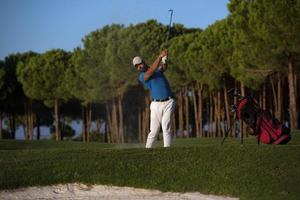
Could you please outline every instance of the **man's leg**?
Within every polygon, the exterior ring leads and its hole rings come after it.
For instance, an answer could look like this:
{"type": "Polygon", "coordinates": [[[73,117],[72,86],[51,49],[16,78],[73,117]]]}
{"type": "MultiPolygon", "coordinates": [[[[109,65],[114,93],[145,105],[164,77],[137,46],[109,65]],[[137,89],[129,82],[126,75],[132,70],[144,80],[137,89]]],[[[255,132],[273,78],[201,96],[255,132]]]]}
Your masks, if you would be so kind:
{"type": "Polygon", "coordinates": [[[167,102],[166,103],[163,113],[162,120],[162,129],[163,133],[164,147],[170,147],[172,142],[172,135],[171,130],[172,120],[172,116],[174,112],[175,106],[175,101],[176,100],[172,99],[167,102]]]}
{"type": "Polygon", "coordinates": [[[156,139],[158,132],[159,134],[160,128],[160,123],[161,115],[159,111],[159,103],[157,102],[151,102],[150,109],[150,134],[149,132],[146,144],[146,148],[151,148],[153,144],[153,143],[156,139]]]}

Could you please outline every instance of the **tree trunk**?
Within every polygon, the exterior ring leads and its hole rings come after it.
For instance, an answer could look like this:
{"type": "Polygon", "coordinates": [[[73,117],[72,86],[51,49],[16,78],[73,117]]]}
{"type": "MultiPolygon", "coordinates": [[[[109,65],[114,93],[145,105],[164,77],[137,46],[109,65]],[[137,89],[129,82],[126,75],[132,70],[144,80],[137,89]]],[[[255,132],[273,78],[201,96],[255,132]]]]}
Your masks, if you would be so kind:
{"type": "MultiPolygon", "coordinates": [[[[226,122],[226,126],[227,126],[225,130],[225,132],[229,131],[230,127],[231,127],[231,123],[230,112],[229,108],[228,95],[226,83],[224,85],[224,100],[225,106],[224,104],[225,108],[226,122]]],[[[232,130],[228,133],[231,138],[233,135],[232,130]]],[[[224,125],[225,127],[225,124],[224,125]]]]}
{"type": "Polygon", "coordinates": [[[212,107],[213,111],[212,109],[213,113],[213,135],[214,139],[217,135],[218,130],[217,125],[218,121],[217,123],[217,98],[215,94],[213,92],[212,94],[212,98],[213,102],[212,100],[213,109],[212,107]]]}
{"type": "Polygon", "coordinates": [[[146,121],[147,117],[146,118],[147,112],[146,103],[146,99],[144,99],[144,107],[142,111],[142,123],[141,121],[142,127],[142,139],[143,143],[146,142],[146,136],[148,132],[147,131],[147,123],[148,123],[150,122],[146,121]]]}
{"type": "Polygon", "coordinates": [[[278,120],[282,121],[282,82],[281,77],[279,73],[277,73],[276,77],[272,77],[271,80],[272,94],[273,92],[274,112],[275,116],[278,120]],[[277,84],[277,92],[276,89],[276,82],[277,84]]]}
{"type": "Polygon", "coordinates": [[[118,125],[117,112],[117,108],[115,99],[113,99],[112,110],[112,130],[113,140],[114,138],[113,142],[115,143],[119,143],[120,141],[119,142],[118,129],[118,125]]]}
{"type": "MultiPolygon", "coordinates": [[[[232,130],[233,136],[236,137],[237,129],[236,124],[237,120],[235,119],[237,119],[237,115],[235,111],[233,114],[232,130]]],[[[234,104],[235,106],[237,102],[237,98],[235,95],[234,97],[234,104]]],[[[237,89],[237,81],[235,81],[235,92],[237,89]]]]}
{"type": "Polygon", "coordinates": [[[203,120],[202,121],[203,117],[202,113],[203,107],[203,99],[202,95],[203,91],[203,84],[199,84],[198,93],[198,100],[199,98],[198,107],[198,112],[199,128],[199,135],[200,137],[204,137],[203,126],[203,122],[202,124],[203,120]]]}
{"type": "Polygon", "coordinates": [[[119,139],[120,143],[124,143],[124,134],[123,119],[123,114],[122,103],[122,99],[123,99],[121,95],[118,99],[118,107],[119,113],[118,111],[119,115],[119,139]]]}
{"type": "Polygon", "coordinates": [[[186,135],[184,136],[189,137],[190,134],[189,133],[190,128],[189,115],[189,99],[188,92],[188,88],[186,85],[184,98],[185,104],[185,117],[186,135]]]}
{"type": "MultiPolygon", "coordinates": [[[[243,140],[245,132],[245,125],[243,121],[241,119],[240,122],[240,130],[241,144],[243,144],[243,140]]],[[[245,88],[243,83],[241,83],[241,95],[244,96],[245,96],[245,88]]]]}
{"type": "Polygon", "coordinates": [[[29,140],[29,133],[30,135],[29,131],[30,133],[29,124],[30,124],[29,121],[29,107],[28,102],[26,102],[24,103],[25,117],[25,140],[29,140]]]}
{"type": "Polygon", "coordinates": [[[213,104],[213,97],[212,92],[209,92],[210,101],[209,104],[209,109],[210,107],[209,112],[209,117],[210,115],[209,120],[210,118],[209,123],[209,137],[212,137],[214,133],[213,126],[214,128],[213,121],[213,111],[214,111],[213,107],[214,109],[213,104]]]}
{"type": "Polygon", "coordinates": [[[59,104],[59,100],[57,99],[55,99],[54,104],[55,119],[56,135],[56,141],[61,141],[61,130],[60,125],[61,127],[60,120],[60,115],[59,104]]]}
{"type": "Polygon", "coordinates": [[[300,124],[300,97],[299,93],[300,87],[300,74],[295,74],[296,83],[295,88],[296,86],[295,92],[296,90],[296,95],[297,99],[296,102],[297,106],[296,109],[296,113],[298,114],[297,118],[298,120],[297,124],[298,128],[296,129],[299,129],[300,127],[299,128],[300,124]]]}
{"type": "Polygon", "coordinates": [[[291,127],[289,127],[293,130],[298,128],[298,123],[297,106],[297,100],[296,102],[297,96],[296,97],[297,92],[297,88],[294,72],[293,60],[292,56],[290,56],[288,62],[288,75],[289,93],[289,103],[290,121],[291,127]]]}
{"type": "Polygon", "coordinates": [[[198,112],[199,112],[197,107],[198,103],[197,105],[197,99],[195,89],[195,87],[192,88],[193,103],[194,109],[195,125],[196,133],[196,137],[200,137],[199,129],[199,125],[198,112]]]}
{"type": "Polygon", "coordinates": [[[176,138],[176,137],[177,133],[176,135],[177,131],[176,122],[175,113],[173,113],[172,116],[172,130],[174,138],[176,138]]]}
{"type": "Polygon", "coordinates": [[[16,116],[15,112],[13,112],[12,117],[12,139],[15,139],[16,137],[16,116]]]}
{"type": "Polygon", "coordinates": [[[3,117],[3,113],[4,112],[0,111],[0,139],[3,139],[4,138],[3,133],[3,128],[2,123],[3,117]]]}
{"type": "Polygon", "coordinates": [[[109,138],[109,133],[108,122],[106,121],[107,122],[103,122],[105,123],[104,126],[104,141],[105,143],[109,143],[109,139],[108,136],[109,138]]]}
{"type": "Polygon", "coordinates": [[[277,95],[278,101],[277,99],[278,105],[276,118],[277,116],[279,120],[282,121],[283,119],[283,115],[282,111],[283,112],[282,108],[283,108],[282,90],[282,79],[279,73],[277,74],[278,78],[277,91],[277,95]]]}
{"type": "Polygon", "coordinates": [[[219,96],[218,92],[214,92],[214,113],[215,129],[215,133],[214,137],[219,137],[220,135],[220,122],[219,118],[220,114],[219,109],[219,101],[218,96],[219,96]]]}
{"type": "Polygon", "coordinates": [[[65,124],[65,117],[64,116],[60,116],[60,120],[61,128],[60,126],[61,134],[61,140],[63,140],[65,135],[65,129],[66,131],[65,124]]]}
{"type": "Polygon", "coordinates": [[[96,127],[97,133],[99,133],[100,135],[101,131],[101,122],[99,118],[97,118],[95,122],[96,123],[96,127]]]}
{"type": "Polygon", "coordinates": [[[149,93],[144,97],[144,103],[143,120],[143,141],[146,142],[147,136],[150,130],[150,102],[151,104],[150,100],[149,93]]]}
{"type": "Polygon", "coordinates": [[[107,137],[107,141],[108,143],[112,143],[112,132],[111,134],[112,126],[112,120],[111,116],[110,105],[109,107],[110,102],[107,102],[106,105],[106,112],[107,124],[106,128],[107,126],[106,133],[107,137]]]}
{"type": "Polygon", "coordinates": [[[29,123],[29,131],[30,129],[29,136],[29,140],[33,140],[33,117],[32,104],[32,100],[29,100],[29,120],[30,118],[29,123]]]}
{"type": "MultiPolygon", "coordinates": [[[[275,88],[274,77],[271,77],[270,80],[272,90],[273,98],[274,112],[273,112],[276,118],[280,120],[280,117],[278,111],[279,110],[278,107],[279,107],[278,96],[279,91],[276,92],[275,88]]],[[[278,83],[277,83],[278,85],[280,84],[278,83]]],[[[270,103],[272,103],[271,101],[270,103]]]]}
{"type": "Polygon", "coordinates": [[[11,139],[13,139],[14,141],[15,137],[16,130],[15,123],[15,115],[14,111],[10,114],[9,115],[10,130],[10,135],[11,139]]]}
{"type": "Polygon", "coordinates": [[[183,134],[183,123],[184,125],[183,120],[183,100],[182,91],[180,90],[178,94],[178,99],[177,97],[178,101],[178,120],[179,128],[178,126],[179,130],[179,134],[182,138],[183,134]]]}
{"type": "Polygon", "coordinates": [[[87,125],[86,110],[86,106],[84,105],[82,105],[82,136],[83,142],[87,142],[87,125]]]}
{"type": "Polygon", "coordinates": [[[32,100],[28,100],[30,101],[25,102],[25,115],[26,121],[25,125],[26,127],[25,138],[27,140],[33,140],[33,121],[32,104],[32,100]]]}
{"type": "MultiPolygon", "coordinates": [[[[296,106],[299,106],[298,105],[297,100],[298,95],[297,84],[297,75],[294,69],[294,81],[295,91],[294,89],[295,93],[296,101],[296,106]]],[[[297,110],[297,108],[298,107],[296,107],[296,112],[297,110]]]]}
{"type": "Polygon", "coordinates": [[[39,115],[36,115],[36,119],[37,131],[37,140],[40,140],[40,119],[39,115]]]}
{"type": "Polygon", "coordinates": [[[22,125],[24,136],[25,141],[27,139],[26,136],[27,138],[26,131],[26,124],[27,123],[23,124],[22,125]]]}
{"type": "Polygon", "coordinates": [[[142,138],[142,118],[141,107],[138,107],[138,139],[139,143],[143,143],[142,138]]]}
{"type": "Polygon", "coordinates": [[[266,84],[263,84],[262,97],[262,109],[265,110],[266,110],[266,84]]]}
{"type": "Polygon", "coordinates": [[[86,121],[85,119],[86,125],[86,131],[85,129],[86,135],[86,142],[89,142],[90,135],[90,131],[92,123],[92,104],[90,103],[89,102],[86,106],[85,113],[86,121]]]}
{"type": "Polygon", "coordinates": [[[90,102],[88,105],[87,120],[87,142],[89,142],[90,134],[90,132],[92,124],[92,105],[90,102]]]}
{"type": "Polygon", "coordinates": [[[222,122],[221,118],[222,120],[221,105],[221,93],[219,90],[217,93],[217,115],[218,127],[217,125],[218,129],[218,137],[223,136],[222,133],[223,135],[222,126],[222,122]]]}

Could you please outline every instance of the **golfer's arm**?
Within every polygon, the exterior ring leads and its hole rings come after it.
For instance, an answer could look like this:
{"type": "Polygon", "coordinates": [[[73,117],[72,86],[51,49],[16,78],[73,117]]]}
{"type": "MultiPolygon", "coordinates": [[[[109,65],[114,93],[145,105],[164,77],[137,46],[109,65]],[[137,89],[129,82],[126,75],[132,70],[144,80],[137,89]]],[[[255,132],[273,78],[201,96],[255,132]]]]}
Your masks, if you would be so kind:
{"type": "Polygon", "coordinates": [[[158,56],[156,60],[154,62],[145,73],[144,76],[144,80],[147,81],[154,73],[158,68],[162,58],[161,54],[160,56],[158,56]]]}

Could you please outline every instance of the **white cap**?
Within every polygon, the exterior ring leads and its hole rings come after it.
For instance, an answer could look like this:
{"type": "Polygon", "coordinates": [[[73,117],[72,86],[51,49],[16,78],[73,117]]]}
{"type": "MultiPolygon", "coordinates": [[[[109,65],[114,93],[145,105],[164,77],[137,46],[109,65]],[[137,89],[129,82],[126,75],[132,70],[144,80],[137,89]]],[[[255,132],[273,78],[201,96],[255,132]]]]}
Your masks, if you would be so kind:
{"type": "Polygon", "coordinates": [[[132,61],[134,67],[135,66],[138,64],[141,64],[143,61],[141,57],[137,56],[135,57],[134,57],[132,61]]]}

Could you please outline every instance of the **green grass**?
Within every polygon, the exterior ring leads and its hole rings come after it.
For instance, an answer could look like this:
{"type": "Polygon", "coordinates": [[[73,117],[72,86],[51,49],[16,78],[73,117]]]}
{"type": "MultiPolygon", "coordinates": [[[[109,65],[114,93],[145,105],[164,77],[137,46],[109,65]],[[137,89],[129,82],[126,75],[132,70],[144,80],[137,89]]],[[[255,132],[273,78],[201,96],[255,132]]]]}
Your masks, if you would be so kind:
{"type": "MultiPolygon", "coordinates": [[[[198,191],[202,193],[232,196],[250,200],[257,199],[299,199],[300,181],[300,131],[293,133],[291,142],[287,145],[278,146],[264,145],[257,145],[254,138],[246,138],[242,146],[239,139],[227,139],[222,147],[220,139],[175,139],[173,147],[165,149],[165,148],[144,149],[142,144],[127,144],[121,145],[93,143],[86,144],[79,142],[62,142],[58,143],[51,141],[0,141],[0,189],[9,189],[27,186],[77,182],[89,184],[102,184],[157,189],[164,191],[175,191],[179,192],[198,191]]],[[[157,142],[156,147],[161,146],[161,142],[157,142]]]]}

